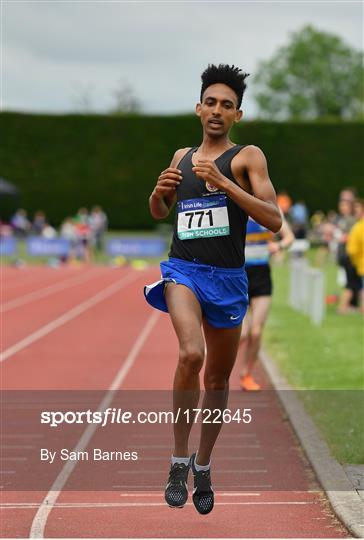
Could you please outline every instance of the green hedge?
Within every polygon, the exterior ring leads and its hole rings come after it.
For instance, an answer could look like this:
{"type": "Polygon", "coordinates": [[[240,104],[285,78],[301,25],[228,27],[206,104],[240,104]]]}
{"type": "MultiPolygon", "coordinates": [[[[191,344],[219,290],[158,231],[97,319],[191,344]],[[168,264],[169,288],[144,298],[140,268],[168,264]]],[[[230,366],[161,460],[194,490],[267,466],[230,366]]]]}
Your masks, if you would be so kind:
{"type": "MultiPolygon", "coordinates": [[[[21,204],[31,215],[38,209],[44,209],[51,222],[57,225],[68,215],[73,215],[80,206],[90,207],[98,203],[106,210],[112,227],[141,229],[155,226],[149,214],[147,200],[160,171],[168,165],[175,149],[200,143],[201,127],[198,119],[192,116],[164,117],[137,116],[133,117],[88,116],[84,115],[50,116],[1,113],[0,118],[1,141],[0,154],[0,175],[14,183],[22,190],[21,204]]],[[[363,124],[346,123],[334,124],[292,124],[257,122],[244,122],[235,128],[233,138],[235,142],[259,145],[267,155],[271,177],[277,190],[285,189],[295,198],[304,198],[312,212],[319,208],[326,210],[336,207],[338,191],[345,185],[359,186],[363,176],[363,162],[361,156],[363,144],[363,124]]]]}

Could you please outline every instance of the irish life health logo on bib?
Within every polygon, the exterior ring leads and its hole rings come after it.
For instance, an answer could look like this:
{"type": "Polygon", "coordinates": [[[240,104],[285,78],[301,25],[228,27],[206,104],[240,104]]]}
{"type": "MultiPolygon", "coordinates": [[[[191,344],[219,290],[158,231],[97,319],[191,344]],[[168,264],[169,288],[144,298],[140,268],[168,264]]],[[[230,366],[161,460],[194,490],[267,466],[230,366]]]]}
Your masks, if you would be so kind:
{"type": "Polygon", "coordinates": [[[229,220],[227,208],[227,200],[225,195],[218,195],[207,198],[200,198],[184,200],[177,203],[178,220],[177,225],[177,230],[178,238],[182,240],[201,238],[206,238],[229,235],[230,231],[229,224],[229,220]]]}

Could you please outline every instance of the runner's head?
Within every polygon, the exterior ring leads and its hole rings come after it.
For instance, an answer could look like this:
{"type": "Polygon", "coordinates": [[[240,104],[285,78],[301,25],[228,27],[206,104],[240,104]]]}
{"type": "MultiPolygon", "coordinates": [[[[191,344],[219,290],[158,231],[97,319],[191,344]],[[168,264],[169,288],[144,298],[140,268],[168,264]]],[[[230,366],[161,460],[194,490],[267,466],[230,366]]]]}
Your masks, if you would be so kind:
{"type": "Polygon", "coordinates": [[[238,67],[221,64],[217,66],[210,64],[207,69],[203,72],[201,77],[202,81],[200,100],[196,107],[196,113],[200,118],[205,131],[212,137],[220,137],[226,134],[229,130],[234,122],[238,122],[242,116],[242,112],[240,108],[244,92],[246,88],[245,80],[248,75],[240,70],[238,67]]]}
{"type": "Polygon", "coordinates": [[[236,95],[235,109],[240,109],[244,92],[245,92],[246,86],[245,79],[250,75],[243,72],[240,68],[226,64],[220,64],[217,66],[210,63],[201,76],[202,83],[200,97],[201,104],[203,101],[205,91],[211,86],[217,84],[223,84],[229,87],[236,95]]]}

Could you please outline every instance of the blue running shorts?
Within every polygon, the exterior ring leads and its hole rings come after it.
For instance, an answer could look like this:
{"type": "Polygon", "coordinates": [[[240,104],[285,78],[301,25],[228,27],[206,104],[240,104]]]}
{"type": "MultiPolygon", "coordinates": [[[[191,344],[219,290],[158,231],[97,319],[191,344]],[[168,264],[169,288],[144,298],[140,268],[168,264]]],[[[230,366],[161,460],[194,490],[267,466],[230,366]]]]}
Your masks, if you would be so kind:
{"type": "Polygon", "coordinates": [[[164,294],[166,283],[171,282],[184,285],[193,291],[201,306],[203,314],[210,325],[217,328],[230,328],[240,325],[245,315],[248,305],[248,281],[244,267],[238,268],[225,268],[209,266],[196,261],[192,262],[174,258],[160,263],[162,279],[144,287],[144,294],[147,301],[151,306],[164,312],[168,312],[164,294]]]}

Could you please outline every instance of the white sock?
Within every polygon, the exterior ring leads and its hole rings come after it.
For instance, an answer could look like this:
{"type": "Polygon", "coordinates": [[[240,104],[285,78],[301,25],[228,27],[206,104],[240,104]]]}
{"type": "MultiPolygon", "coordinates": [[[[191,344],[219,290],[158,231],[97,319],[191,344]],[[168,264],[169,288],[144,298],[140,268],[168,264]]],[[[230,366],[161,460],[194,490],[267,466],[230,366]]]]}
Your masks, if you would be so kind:
{"type": "Polygon", "coordinates": [[[176,457],[172,455],[171,460],[172,465],[177,464],[175,463],[180,463],[185,465],[189,465],[190,459],[189,457],[176,457]]]}
{"type": "Polygon", "coordinates": [[[209,470],[211,465],[211,460],[208,465],[199,465],[196,460],[196,456],[195,459],[194,464],[196,471],[205,471],[209,470]]]}

